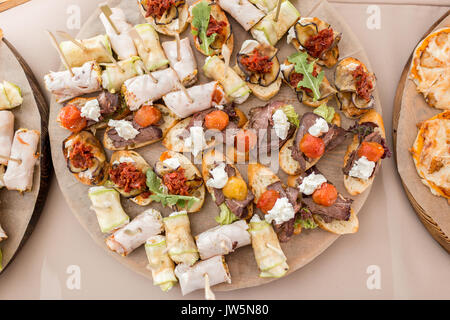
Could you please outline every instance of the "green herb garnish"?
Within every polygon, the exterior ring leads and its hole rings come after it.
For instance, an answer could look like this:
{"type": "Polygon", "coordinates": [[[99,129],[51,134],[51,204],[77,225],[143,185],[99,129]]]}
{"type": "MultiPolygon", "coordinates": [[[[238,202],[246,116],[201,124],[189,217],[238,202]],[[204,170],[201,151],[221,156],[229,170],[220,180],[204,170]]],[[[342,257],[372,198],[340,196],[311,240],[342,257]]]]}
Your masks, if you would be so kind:
{"type": "Polygon", "coordinates": [[[303,75],[303,79],[297,83],[297,88],[303,87],[312,90],[314,96],[313,100],[315,101],[319,100],[321,96],[320,91],[320,85],[324,78],[324,72],[322,71],[318,73],[317,77],[313,76],[314,68],[315,61],[308,62],[308,54],[305,52],[297,52],[288,57],[288,62],[295,64],[295,72],[303,75]]]}
{"type": "Polygon", "coordinates": [[[288,121],[297,127],[299,127],[299,123],[300,123],[299,117],[294,108],[292,105],[287,105],[283,107],[282,106],[282,111],[284,112],[288,119],[288,121]]]}
{"type": "Polygon", "coordinates": [[[224,203],[219,206],[220,210],[220,215],[215,218],[216,222],[222,225],[227,225],[232,223],[235,221],[239,220],[237,216],[233,213],[231,211],[227,206],[225,203],[224,203]]]}
{"type": "Polygon", "coordinates": [[[303,219],[297,218],[295,222],[295,227],[297,227],[300,223],[300,225],[302,228],[303,229],[314,229],[318,227],[318,226],[315,222],[313,218],[303,219]]]}
{"type": "Polygon", "coordinates": [[[146,174],[147,178],[146,183],[148,188],[151,193],[150,198],[153,201],[161,203],[164,206],[172,206],[177,205],[182,208],[191,208],[193,204],[199,200],[198,198],[190,196],[175,195],[169,194],[167,192],[164,188],[161,180],[156,174],[153,170],[149,169],[146,174]]]}
{"type": "Polygon", "coordinates": [[[193,25],[192,33],[194,36],[198,36],[200,40],[201,49],[202,48],[206,55],[210,55],[210,45],[216,40],[217,33],[213,33],[211,36],[207,36],[207,32],[209,24],[210,19],[211,7],[206,1],[202,1],[193,7],[192,12],[193,16],[192,27],[193,25]]]}
{"type": "Polygon", "coordinates": [[[325,119],[328,123],[331,123],[334,117],[335,113],[335,111],[333,107],[331,107],[327,106],[325,103],[320,106],[316,108],[315,109],[313,112],[318,115],[325,119]]]}

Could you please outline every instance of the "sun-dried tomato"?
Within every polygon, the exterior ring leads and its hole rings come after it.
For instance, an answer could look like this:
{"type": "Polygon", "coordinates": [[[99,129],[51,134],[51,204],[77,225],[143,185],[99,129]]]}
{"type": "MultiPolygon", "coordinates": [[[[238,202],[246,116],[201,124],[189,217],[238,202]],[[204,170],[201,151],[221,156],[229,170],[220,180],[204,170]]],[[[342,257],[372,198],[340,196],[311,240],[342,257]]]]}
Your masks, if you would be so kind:
{"type": "Polygon", "coordinates": [[[189,196],[189,187],[187,184],[187,179],[184,173],[184,169],[180,167],[178,169],[170,173],[163,175],[163,182],[166,187],[167,187],[170,194],[189,196]]]}
{"type": "Polygon", "coordinates": [[[356,80],[356,90],[358,96],[367,101],[370,101],[371,95],[371,93],[373,89],[373,84],[369,77],[368,73],[364,71],[362,65],[358,65],[358,66],[352,73],[353,78],[356,80]]]}
{"type": "Polygon", "coordinates": [[[207,31],[207,35],[208,37],[215,33],[217,34],[221,34],[223,30],[227,25],[228,24],[224,21],[220,21],[216,20],[211,14],[210,18],[207,31]]]}
{"type": "Polygon", "coordinates": [[[147,6],[146,9],[146,17],[152,16],[153,17],[161,18],[168,9],[175,4],[181,1],[171,0],[149,0],[145,2],[147,6]]]}
{"type": "Polygon", "coordinates": [[[134,163],[127,163],[123,162],[123,163],[113,165],[109,173],[111,181],[118,187],[122,189],[127,193],[133,190],[140,190],[145,188],[146,184],[146,177],[144,173],[135,167],[134,163]]]}
{"type": "Polygon", "coordinates": [[[323,53],[325,51],[330,48],[333,42],[334,34],[333,29],[329,28],[322,30],[315,35],[309,38],[305,43],[305,47],[307,51],[312,57],[319,58],[323,53]]]}
{"type": "Polygon", "coordinates": [[[77,141],[73,146],[73,147],[69,155],[69,158],[73,167],[80,169],[87,169],[91,167],[93,163],[93,160],[94,156],[92,153],[92,146],[87,145],[79,141],[77,141]]]}
{"type": "Polygon", "coordinates": [[[249,55],[245,56],[241,59],[241,63],[246,67],[248,71],[252,72],[261,73],[268,73],[270,72],[273,65],[273,63],[268,56],[264,56],[260,54],[260,52],[256,49],[249,55]]]}

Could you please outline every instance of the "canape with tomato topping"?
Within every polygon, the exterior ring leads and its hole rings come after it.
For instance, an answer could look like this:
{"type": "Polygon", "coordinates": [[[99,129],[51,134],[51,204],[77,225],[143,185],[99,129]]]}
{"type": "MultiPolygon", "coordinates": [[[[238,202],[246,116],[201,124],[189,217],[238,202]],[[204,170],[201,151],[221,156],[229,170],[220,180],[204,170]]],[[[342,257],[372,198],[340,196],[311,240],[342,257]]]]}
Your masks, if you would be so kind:
{"type": "Polygon", "coordinates": [[[89,131],[81,131],[77,133],[74,133],[63,141],[63,153],[67,163],[67,166],[70,171],[81,183],[94,186],[97,185],[102,185],[108,177],[108,165],[103,147],[98,139],[89,131]]]}
{"type": "Polygon", "coordinates": [[[153,25],[157,31],[163,34],[172,36],[185,30],[187,26],[189,13],[186,1],[182,0],[140,0],[140,10],[142,14],[149,23],[153,25]]]}

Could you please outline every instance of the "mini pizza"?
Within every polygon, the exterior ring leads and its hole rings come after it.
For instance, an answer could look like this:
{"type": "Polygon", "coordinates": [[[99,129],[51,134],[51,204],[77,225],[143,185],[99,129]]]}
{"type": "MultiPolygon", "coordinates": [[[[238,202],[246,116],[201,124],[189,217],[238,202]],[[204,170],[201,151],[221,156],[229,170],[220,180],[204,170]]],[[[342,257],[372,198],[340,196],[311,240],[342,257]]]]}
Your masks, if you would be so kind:
{"type": "Polygon", "coordinates": [[[449,200],[450,198],[450,124],[450,111],[445,111],[421,123],[418,134],[411,151],[417,171],[422,181],[430,190],[434,195],[443,197],[449,200]]]}
{"type": "Polygon", "coordinates": [[[286,84],[296,91],[299,102],[311,107],[316,108],[323,104],[325,104],[335,96],[336,90],[329,82],[321,68],[307,53],[301,52],[291,55],[281,66],[281,73],[286,84]]]}
{"type": "Polygon", "coordinates": [[[182,33],[187,28],[189,14],[187,2],[183,0],[139,0],[139,7],[142,14],[149,23],[160,33],[171,36],[182,33]]]}
{"type": "Polygon", "coordinates": [[[63,153],[67,163],[67,167],[77,180],[84,184],[93,186],[98,185],[102,185],[108,177],[108,165],[105,153],[103,147],[98,139],[89,131],[82,131],[71,135],[63,141],[63,153]]]}
{"type": "Polygon", "coordinates": [[[226,15],[218,4],[210,0],[198,0],[189,8],[190,16],[191,32],[193,35],[195,47],[204,55],[209,56],[222,54],[223,46],[227,46],[230,53],[232,52],[234,40],[230,24],[226,15]]]}
{"type": "Polygon", "coordinates": [[[335,85],[338,91],[337,98],[340,108],[347,117],[352,118],[359,118],[370,110],[374,108],[374,98],[372,94],[374,92],[376,83],[376,78],[374,74],[368,71],[367,67],[360,61],[354,58],[349,57],[340,61],[337,66],[335,72],[335,85]]]}
{"type": "Polygon", "coordinates": [[[220,214],[216,217],[216,221],[223,225],[229,224],[239,219],[250,219],[253,214],[253,207],[252,202],[254,198],[252,191],[250,191],[245,181],[237,168],[233,165],[231,161],[218,151],[213,149],[204,155],[202,161],[202,174],[207,188],[215,203],[220,209],[220,214]]]}
{"type": "Polygon", "coordinates": [[[294,234],[298,234],[301,230],[295,230],[295,226],[296,216],[301,207],[297,199],[299,194],[299,190],[295,188],[283,185],[279,177],[268,168],[258,163],[254,164],[249,164],[248,169],[248,176],[250,188],[255,196],[254,202],[259,210],[264,214],[264,218],[267,223],[272,224],[281,242],[288,242],[294,234]]]}
{"type": "Polygon", "coordinates": [[[11,82],[7,81],[3,81],[0,85],[0,110],[7,110],[15,108],[21,105],[23,101],[21,90],[18,86],[11,82]]]}
{"type": "Polygon", "coordinates": [[[184,86],[190,86],[194,84],[197,80],[198,71],[197,68],[197,63],[192,49],[190,43],[189,38],[185,38],[180,40],[180,56],[178,59],[177,45],[176,41],[167,41],[162,43],[163,48],[166,55],[170,62],[170,64],[177,74],[180,80],[184,86]]]}
{"type": "Polygon", "coordinates": [[[382,117],[374,110],[370,110],[360,118],[359,122],[349,129],[350,132],[354,132],[353,142],[348,146],[344,159],[344,166],[343,170],[344,176],[344,184],[348,192],[352,195],[357,195],[363,192],[372,184],[377,170],[381,164],[381,160],[392,155],[387,146],[385,135],[385,131],[382,117]]]}
{"type": "Polygon", "coordinates": [[[439,109],[450,110],[450,27],[444,27],[433,32],[420,42],[413,54],[410,72],[410,77],[417,86],[417,91],[423,94],[426,101],[430,106],[439,109]]]}
{"type": "Polygon", "coordinates": [[[276,55],[277,55],[278,49],[266,44],[261,44],[254,40],[245,40],[237,56],[237,67],[234,68],[240,76],[247,82],[247,84],[255,96],[262,100],[267,101],[274,97],[279,92],[283,78],[280,75],[280,64],[276,55]]]}
{"type": "Polygon", "coordinates": [[[234,108],[230,105],[211,107],[203,111],[197,112],[191,117],[186,118],[175,125],[168,133],[163,141],[163,145],[170,150],[180,152],[190,152],[196,157],[204,150],[210,147],[218,145],[221,143],[225,144],[229,143],[234,145],[234,140],[238,130],[245,124],[247,119],[243,112],[239,108],[234,108]]]}
{"type": "Polygon", "coordinates": [[[129,110],[124,106],[119,95],[120,94],[113,94],[105,90],[96,97],[86,98],[80,97],[70,100],[60,111],[57,117],[57,121],[60,125],[62,127],[74,133],[82,131],[82,130],[104,128],[110,119],[120,119],[129,114],[129,110]]]}
{"type": "Polygon", "coordinates": [[[288,185],[296,188],[300,191],[302,198],[302,207],[296,218],[295,225],[296,228],[309,229],[315,228],[317,225],[326,231],[341,235],[354,233],[358,231],[359,223],[355,213],[351,206],[354,200],[346,198],[339,193],[334,185],[325,178],[315,166],[314,166],[297,176],[290,176],[288,180],[288,185]]]}
{"type": "Polygon", "coordinates": [[[316,109],[314,113],[310,112],[303,114],[298,128],[294,137],[288,140],[280,150],[279,159],[280,166],[283,171],[290,175],[294,175],[299,174],[310,168],[318,162],[325,153],[332,150],[344,142],[346,135],[346,130],[340,127],[340,118],[338,114],[334,112],[333,108],[325,106],[316,109]],[[327,120],[319,114],[323,108],[332,110],[327,120]]]}
{"type": "Polygon", "coordinates": [[[294,26],[290,28],[288,33],[287,42],[292,44],[297,50],[306,51],[312,58],[317,59],[317,64],[331,68],[337,63],[339,56],[339,51],[338,44],[341,39],[342,34],[336,31],[327,23],[315,17],[303,17],[298,20],[294,26]]]}
{"type": "Polygon", "coordinates": [[[94,37],[86,39],[75,39],[84,49],[81,48],[72,41],[66,41],[60,42],[59,46],[68,63],[69,66],[73,68],[76,67],[80,67],[87,62],[94,61],[101,63],[108,63],[112,62],[109,57],[114,53],[112,53],[111,44],[108,35],[99,35],[94,37]],[[106,47],[107,52],[104,51],[106,47]]]}
{"type": "Polygon", "coordinates": [[[245,0],[217,0],[217,2],[221,8],[227,12],[247,31],[248,31],[265,16],[265,13],[252,4],[253,1],[245,0]]]}

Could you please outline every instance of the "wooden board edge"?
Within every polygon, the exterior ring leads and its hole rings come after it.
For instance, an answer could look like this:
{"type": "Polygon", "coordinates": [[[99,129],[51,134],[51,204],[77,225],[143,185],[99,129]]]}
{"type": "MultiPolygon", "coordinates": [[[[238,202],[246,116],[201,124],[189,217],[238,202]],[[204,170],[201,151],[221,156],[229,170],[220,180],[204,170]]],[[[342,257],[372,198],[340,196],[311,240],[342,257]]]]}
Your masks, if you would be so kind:
{"type": "Polygon", "coordinates": [[[7,10],[25,3],[31,0],[7,0],[5,1],[0,3],[0,12],[6,11],[7,10]]]}
{"type": "Polygon", "coordinates": [[[49,111],[48,104],[32,71],[28,64],[11,43],[7,39],[3,38],[2,40],[12,52],[20,64],[23,69],[32,90],[35,101],[41,116],[41,130],[40,153],[40,165],[41,173],[39,190],[34,209],[30,221],[22,239],[15,253],[0,272],[0,275],[10,266],[15,258],[31,235],[36,226],[45,204],[51,180],[53,169],[50,153],[50,147],[48,131],[49,111]]]}
{"type": "MultiPolygon", "coordinates": [[[[397,152],[396,153],[397,145],[397,132],[402,102],[402,98],[413,55],[412,52],[406,63],[399,81],[394,99],[394,103],[392,125],[392,131],[394,150],[394,156],[397,169],[397,173],[401,180],[404,189],[409,201],[419,218],[419,219],[431,235],[449,254],[450,252],[450,238],[445,234],[434,220],[433,220],[413,197],[399,173],[398,169],[397,152]]],[[[445,19],[450,15],[450,10],[449,10],[434,23],[417,43],[419,43],[430,33],[445,19]]]]}

